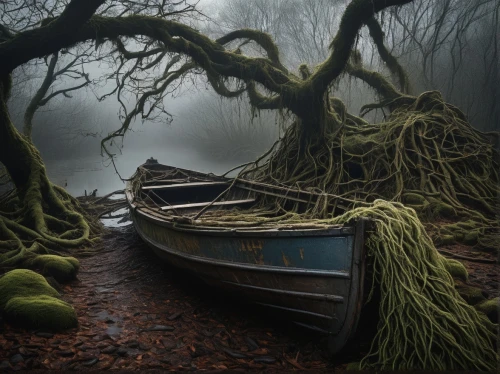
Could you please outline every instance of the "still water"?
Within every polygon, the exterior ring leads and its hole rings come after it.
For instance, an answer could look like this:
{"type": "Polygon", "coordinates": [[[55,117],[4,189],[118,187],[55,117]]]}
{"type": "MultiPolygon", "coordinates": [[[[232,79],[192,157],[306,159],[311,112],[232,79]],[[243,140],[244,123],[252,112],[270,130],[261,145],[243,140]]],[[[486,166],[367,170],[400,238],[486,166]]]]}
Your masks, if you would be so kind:
{"type": "MultiPolygon", "coordinates": [[[[52,182],[65,187],[68,192],[74,196],[82,196],[85,192],[90,193],[97,188],[97,196],[102,196],[116,190],[124,189],[125,185],[116,173],[112,165],[98,155],[78,159],[47,160],[46,164],[48,175],[52,182]]],[[[117,156],[115,163],[120,174],[124,178],[128,178],[134,173],[138,166],[151,157],[155,158],[162,164],[208,173],[221,174],[243,162],[242,160],[227,159],[214,161],[204,154],[200,154],[193,150],[181,146],[177,147],[169,145],[163,148],[151,148],[143,150],[124,150],[123,154],[117,156]]]]}

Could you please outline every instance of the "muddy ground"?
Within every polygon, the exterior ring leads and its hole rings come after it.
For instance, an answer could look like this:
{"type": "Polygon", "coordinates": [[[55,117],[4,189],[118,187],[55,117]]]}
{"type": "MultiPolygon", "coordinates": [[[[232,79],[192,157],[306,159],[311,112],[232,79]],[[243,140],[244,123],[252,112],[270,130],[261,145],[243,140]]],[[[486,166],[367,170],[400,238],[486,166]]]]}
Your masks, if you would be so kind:
{"type": "Polygon", "coordinates": [[[149,250],[130,227],[125,229],[116,229],[105,235],[102,250],[92,257],[82,258],[78,279],[62,287],[63,299],[75,306],[79,321],[79,328],[56,334],[45,331],[28,331],[2,324],[0,334],[0,369],[102,370],[107,369],[145,370],[149,369],[190,370],[256,369],[274,371],[308,370],[325,371],[342,367],[359,353],[350,356],[342,355],[342,360],[331,360],[326,353],[326,342],[323,337],[270,317],[263,311],[240,302],[227,295],[218,293],[190,275],[163,264],[149,250]]]}
{"type": "MultiPolygon", "coordinates": [[[[358,361],[368,350],[369,336],[366,332],[376,324],[365,316],[355,340],[341,355],[331,358],[326,351],[326,342],[323,337],[282,321],[225,294],[221,294],[206,286],[191,275],[168,266],[158,260],[140,240],[132,227],[110,230],[104,237],[97,255],[82,259],[78,279],[62,287],[63,298],[74,306],[78,315],[79,327],[62,333],[43,331],[28,331],[0,323],[0,370],[50,369],[55,370],[99,370],[110,369],[143,370],[153,369],[194,371],[199,370],[219,371],[227,369],[246,371],[250,369],[273,372],[288,372],[294,370],[312,370],[316,372],[330,372],[334,369],[344,369],[349,362],[358,361]]],[[[491,297],[498,296],[498,265],[463,261],[470,272],[471,282],[482,287],[491,297]]],[[[466,248],[447,248],[467,255],[466,248]]]]}

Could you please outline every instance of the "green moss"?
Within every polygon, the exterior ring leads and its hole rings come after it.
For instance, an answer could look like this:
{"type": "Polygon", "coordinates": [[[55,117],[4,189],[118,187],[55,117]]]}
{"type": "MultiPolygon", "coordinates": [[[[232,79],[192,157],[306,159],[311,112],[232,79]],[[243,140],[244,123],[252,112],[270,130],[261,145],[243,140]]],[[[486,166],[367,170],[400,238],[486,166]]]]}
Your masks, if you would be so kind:
{"type": "Polygon", "coordinates": [[[65,257],[54,255],[39,255],[34,258],[31,262],[33,267],[39,268],[44,275],[51,276],[59,282],[64,282],[75,278],[77,272],[79,268],[79,262],[76,258],[72,257],[65,257]]]}
{"type": "Polygon", "coordinates": [[[42,295],[47,296],[58,297],[59,293],[55,289],[50,286],[43,276],[30,270],[22,269],[16,269],[5,274],[0,280],[0,309],[4,309],[9,300],[15,297],[29,297],[42,295]]]}
{"type": "Polygon", "coordinates": [[[425,197],[419,194],[415,193],[405,193],[403,196],[403,202],[409,204],[421,205],[425,203],[426,201],[425,197]]]}
{"type": "Polygon", "coordinates": [[[468,273],[464,265],[460,262],[456,260],[452,259],[448,259],[444,258],[443,263],[446,269],[452,276],[452,277],[457,278],[465,282],[468,280],[468,273]]]}
{"type": "Polygon", "coordinates": [[[453,244],[455,241],[455,237],[452,235],[441,235],[437,238],[436,239],[436,244],[439,245],[446,245],[453,244]]]}
{"type": "Polygon", "coordinates": [[[346,370],[350,370],[359,371],[361,370],[360,362],[352,362],[347,365],[346,370]]]}
{"type": "Polygon", "coordinates": [[[498,322],[498,318],[500,309],[500,298],[498,297],[496,298],[482,301],[474,306],[478,311],[483,313],[493,322],[498,322]]]}
{"type": "Polygon", "coordinates": [[[456,217],[457,214],[455,210],[451,205],[441,202],[433,204],[432,205],[432,215],[435,217],[440,217],[451,218],[456,217]]]}
{"type": "Polygon", "coordinates": [[[485,298],[483,294],[481,289],[474,287],[463,285],[461,285],[456,287],[457,290],[461,297],[470,305],[475,305],[485,300],[485,298]]]}
{"type": "Polygon", "coordinates": [[[5,307],[5,317],[8,322],[30,328],[47,328],[53,330],[60,330],[75,327],[77,326],[77,319],[75,311],[68,303],[53,297],[43,296],[21,297],[17,297],[11,298],[5,307]]]}
{"type": "Polygon", "coordinates": [[[472,231],[464,234],[463,243],[469,245],[473,245],[477,244],[478,238],[478,231],[472,231]]]}

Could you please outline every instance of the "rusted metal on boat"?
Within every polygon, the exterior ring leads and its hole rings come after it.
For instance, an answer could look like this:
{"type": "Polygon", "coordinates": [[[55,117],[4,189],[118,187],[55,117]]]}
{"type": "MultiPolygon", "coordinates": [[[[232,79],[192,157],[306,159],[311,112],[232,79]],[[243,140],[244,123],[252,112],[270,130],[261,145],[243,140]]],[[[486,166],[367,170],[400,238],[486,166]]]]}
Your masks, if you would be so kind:
{"type": "MultiPolygon", "coordinates": [[[[334,225],[319,228],[269,227],[258,226],[237,228],[220,226],[201,226],[181,216],[194,215],[202,209],[215,209],[250,208],[263,195],[284,197],[280,187],[264,189],[254,185],[247,186],[241,181],[153,163],[146,163],[137,170],[148,176],[138,183],[137,177],[130,180],[125,191],[133,222],[138,233],[158,256],[174,266],[189,270],[208,283],[236,294],[245,300],[259,304],[302,326],[329,335],[329,350],[333,353],[338,352],[355,332],[363,300],[365,220],[361,219],[351,225],[334,225]],[[222,200],[213,201],[229,187],[232,191],[222,200]]],[[[315,197],[303,191],[287,190],[287,198],[309,202],[315,197]]]]}

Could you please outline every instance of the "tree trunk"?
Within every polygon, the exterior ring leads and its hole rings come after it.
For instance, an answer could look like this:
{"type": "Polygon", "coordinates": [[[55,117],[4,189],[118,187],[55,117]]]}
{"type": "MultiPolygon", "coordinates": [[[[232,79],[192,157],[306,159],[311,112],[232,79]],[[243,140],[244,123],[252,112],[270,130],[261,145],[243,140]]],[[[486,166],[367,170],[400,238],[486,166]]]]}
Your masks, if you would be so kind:
{"type": "Polygon", "coordinates": [[[18,212],[19,217],[14,220],[0,215],[0,219],[2,219],[12,226],[20,224],[25,225],[31,233],[30,235],[42,238],[44,243],[51,243],[57,246],[77,246],[86,243],[89,237],[90,228],[83,216],[75,210],[74,199],[63,190],[51,184],[46,174],[46,170],[43,161],[39,152],[29,139],[23,135],[15,128],[10,119],[6,103],[9,88],[5,83],[11,80],[3,76],[0,83],[0,160],[5,166],[16,188],[21,208],[18,212]],[[57,230],[48,225],[57,226],[57,230]]]}
{"type": "Polygon", "coordinates": [[[0,161],[4,164],[10,176],[12,181],[21,193],[27,185],[29,180],[32,169],[34,163],[41,163],[40,154],[14,126],[11,121],[6,103],[8,97],[8,93],[5,89],[5,83],[8,78],[1,79],[2,85],[0,89],[0,161]]]}

